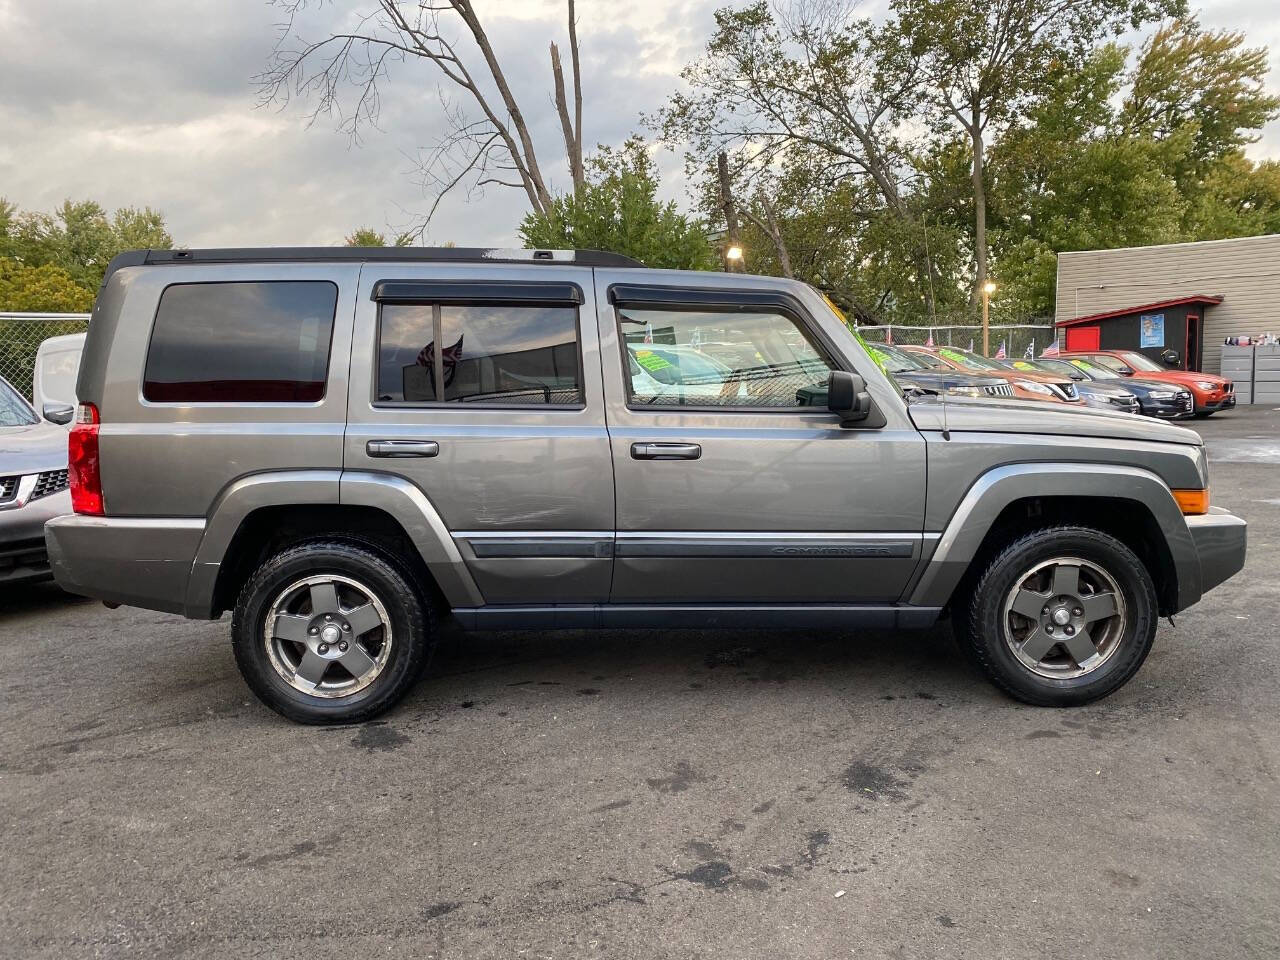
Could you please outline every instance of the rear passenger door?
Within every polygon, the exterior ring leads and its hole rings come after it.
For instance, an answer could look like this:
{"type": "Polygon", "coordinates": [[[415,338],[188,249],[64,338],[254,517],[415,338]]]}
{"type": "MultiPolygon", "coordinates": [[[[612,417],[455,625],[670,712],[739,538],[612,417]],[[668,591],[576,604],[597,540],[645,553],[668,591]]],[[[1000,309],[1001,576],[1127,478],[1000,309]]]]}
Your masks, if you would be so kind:
{"type": "Polygon", "coordinates": [[[487,604],[588,603],[608,599],[614,519],[613,482],[605,423],[591,270],[574,268],[369,263],[364,267],[357,300],[344,469],[395,474],[415,484],[435,507],[454,538],[487,604]]]}
{"type": "Polygon", "coordinates": [[[745,605],[799,603],[890,603],[900,596],[921,555],[925,484],[925,443],[874,369],[858,371],[874,383],[884,418],[847,430],[826,407],[826,385],[831,369],[853,369],[840,344],[855,342],[832,314],[825,326],[815,319],[827,311],[814,292],[741,276],[727,289],[723,275],[648,274],[640,284],[624,270],[595,272],[617,499],[613,603],[729,603],[745,605]]]}

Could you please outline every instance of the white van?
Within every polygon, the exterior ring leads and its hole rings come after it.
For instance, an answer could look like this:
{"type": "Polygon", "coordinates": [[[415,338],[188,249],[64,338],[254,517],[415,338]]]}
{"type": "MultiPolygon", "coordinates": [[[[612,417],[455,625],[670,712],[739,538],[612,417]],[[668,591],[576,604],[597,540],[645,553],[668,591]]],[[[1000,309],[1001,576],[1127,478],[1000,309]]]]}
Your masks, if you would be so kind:
{"type": "Polygon", "coordinates": [[[39,345],[34,368],[32,393],[34,407],[46,421],[62,424],[69,424],[76,402],[76,385],[86,334],[80,333],[52,337],[45,340],[39,345]]]}

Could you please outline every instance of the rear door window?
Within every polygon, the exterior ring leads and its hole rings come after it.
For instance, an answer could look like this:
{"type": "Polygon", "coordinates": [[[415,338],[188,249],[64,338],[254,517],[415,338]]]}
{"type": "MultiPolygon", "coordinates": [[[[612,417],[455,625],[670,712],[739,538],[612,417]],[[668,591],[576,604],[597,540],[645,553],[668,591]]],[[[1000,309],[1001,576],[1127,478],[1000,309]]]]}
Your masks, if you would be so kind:
{"type": "Polygon", "coordinates": [[[146,360],[143,394],[148,401],[179,403],[212,402],[319,402],[324,396],[337,296],[337,285],[327,281],[268,281],[174,284],[162,291],[146,360]]]}
{"type": "Polygon", "coordinates": [[[552,304],[387,304],[382,305],[379,323],[379,356],[377,398],[379,402],[486,404],[511,406],[582,405],[577,305],[552,304]]]}

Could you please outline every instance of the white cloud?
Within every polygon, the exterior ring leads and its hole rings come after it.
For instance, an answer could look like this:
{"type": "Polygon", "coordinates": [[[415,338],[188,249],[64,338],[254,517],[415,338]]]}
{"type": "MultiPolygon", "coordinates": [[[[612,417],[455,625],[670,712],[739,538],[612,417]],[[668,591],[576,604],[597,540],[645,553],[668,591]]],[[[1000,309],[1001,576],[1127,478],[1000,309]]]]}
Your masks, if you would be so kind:
{"type": "MultiPolygon", "coordinates": [[[[298,103],[284,110],[258,108],[252,79],[266,64],[282,13],[259,0],[227,0],[197,7],[160,0],[86,3],[81,0],[0,0],[0,192],[26,209],[49,209],[68,197],[96,199],[108,206],[149,205],[164,211],[176,240],[189,245],[334,244],[359,224],[391,229],[407,225],[428,203],[409,175],[410,157],[444,131],[434,75],[424,64],[399,65],[386,88],[380,130],[367,130],[363,145],[356,148],[323,117],[310,127],[298,103]]],[[[586,142],[619,143],[678,86],[678,69],[698,54],[713,28],[712,12],[723,0],[577,0],[585,86],[586,142]]],[[[524,111],[532,121],[545,174],[562,188],[567,180],[558,123],[550,106],[549,43],[567,44],[563,0],[491,0],[477,4],[524,111]]],[[[520,191],[491,188],[481,196],[454,195],[443,204],[429,239],[466,245],[511,244],[526,204],[520,191]]],[[[1244,29],[1251,43],[1271,45],[1276,85],[1280,85],[1280,28],[1269,0],[1209,0],[1201,17],[1206,26],[1244,29]]],[[[297,31],[308,38],[326,34],[325,25],[369,6],[369,0],[338,6],[314,5],[298,19],[297,31]]],[[[661,156],[665,196],[684,200],[680,161],[668,154],[661,156]]],[[[1272,124],[1252,153],[1280,157],[1280,124],[1272,124]]]]}

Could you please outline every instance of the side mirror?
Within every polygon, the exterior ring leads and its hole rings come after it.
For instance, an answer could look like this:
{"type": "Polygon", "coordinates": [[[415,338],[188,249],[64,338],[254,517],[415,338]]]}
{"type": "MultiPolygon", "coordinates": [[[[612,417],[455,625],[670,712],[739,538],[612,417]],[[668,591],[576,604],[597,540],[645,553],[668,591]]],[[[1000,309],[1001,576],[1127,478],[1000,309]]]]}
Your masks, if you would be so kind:
{"type": "Polygon", "coordinates": [[[827,405],[829,410],[840,416],[841,426],[866,420],[871,413],[872,405],[870,394],[866,390],[865,379],[859,375],[845,371],[835,370],[830,373],[827,391],[827,405]]]}
{"type": "Polygon", "coordinates": [[[1134,371],[1132,367],[1124,366],[1119,368],[1117,372],[1123,376],[1130,376],[1134,375],[1134,371]]]}
{"type": "Polygon", "coordinates": [[[71,405],[52,403],[47,403],[42,406],[41,414],[46,421],[61,425],[69,424],[74,417],[75,409],[71,405]]]}
{"type": "Polygon", "coordinates": [[[1161,360],[1166,366],[1175,367],[1180,366],[1180,356],[1177,351],[1170,349],[1166,349],[1161,354],[1161,360]]]}

